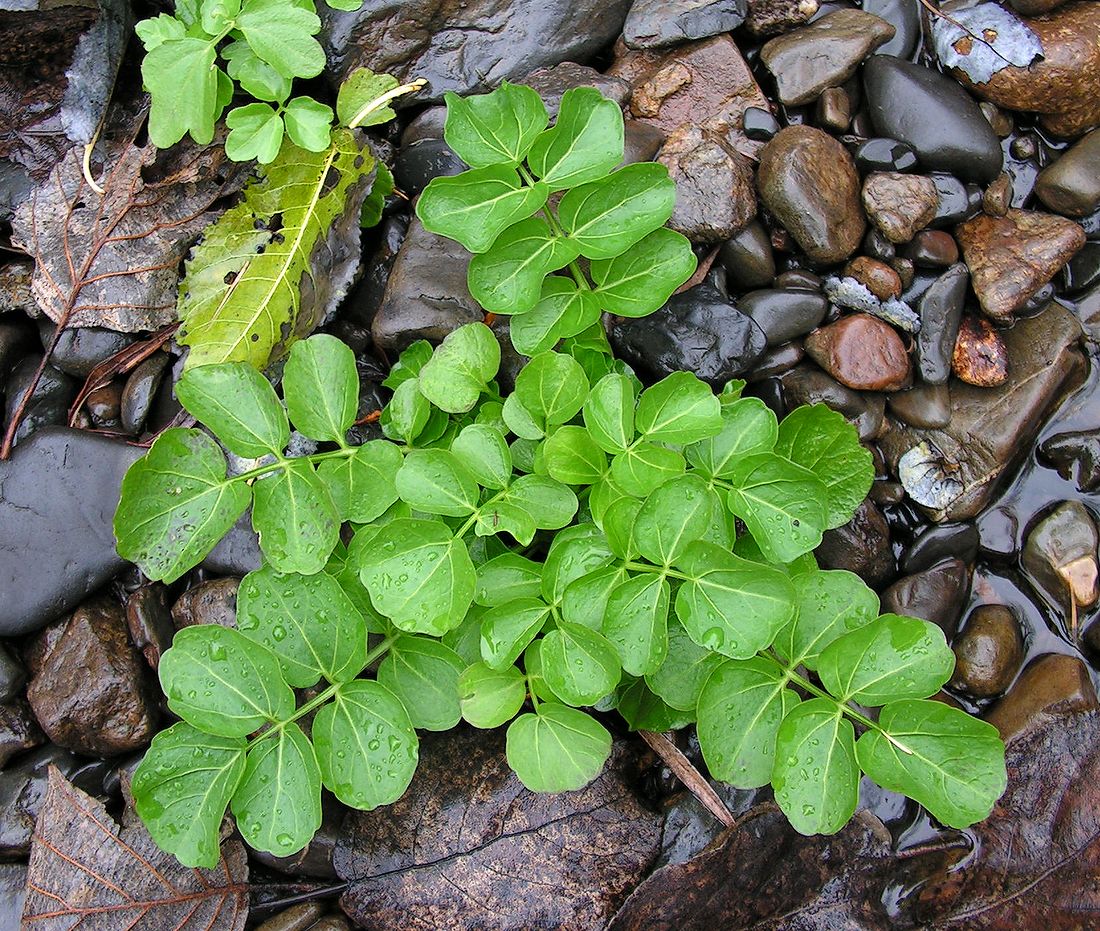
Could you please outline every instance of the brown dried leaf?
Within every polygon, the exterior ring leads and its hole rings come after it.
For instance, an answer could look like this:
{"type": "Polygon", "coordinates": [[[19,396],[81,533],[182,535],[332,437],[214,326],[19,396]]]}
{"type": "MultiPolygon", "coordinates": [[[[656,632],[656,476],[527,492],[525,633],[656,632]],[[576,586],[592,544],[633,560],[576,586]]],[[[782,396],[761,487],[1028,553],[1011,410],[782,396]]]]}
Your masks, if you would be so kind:
{"type": "Polygon", "coordinates": [[[223,843],[220,867],[210,870],[186,868],[156,846],[142,825],[137,823],[120,828],[99,802],[72,786],[56,768],[50,767],[46,794],[39,814],[32,843],[23,920],[24,931],[69,931],[77,926],[98,931],[184,931],[191,928],[206,931],[243,931],[248,913],[248,868],[243,846],[236,838],[223,843]]]}
{"type": "Polygon", "coordinates": [[[662,818],[642,807],[628,783],[629,753],[618,743],[604,774],[582,791],[544,796],[527,791],[506,766],[503,731],[487,732],[461,728],[445,734],[424,736],[419,770],[407,794],[395,806],[349,817],[333,858],[337,873],[352,884],[340,904],[358,925],[377,931],[436,931],[442,927],[502,931],[551,927],[560,931],[589,931],[600,928],[651,867],[658,853],[662,818]]]}
{"type": "Polygon", "coordinates": [[[98,326],[125,332],[154,330],[174,321],[178,272],[181,259],[199,232],[216,217],[218,201],[240,189],[244,175],[244,167],[227,161],[219,143],[204,147],[184,143],[160,154],[150,143],[141,149],[130,142],[109,150],[104,158],[110,170],[99,180],[106,193],[101,196],[87,184],[82,171],[82,147],[72,149],[44,182],[18,207],[13,222],[13,243],[37,259],[32,286],[35,299],[43,311],[60,326],[98,326]]]}

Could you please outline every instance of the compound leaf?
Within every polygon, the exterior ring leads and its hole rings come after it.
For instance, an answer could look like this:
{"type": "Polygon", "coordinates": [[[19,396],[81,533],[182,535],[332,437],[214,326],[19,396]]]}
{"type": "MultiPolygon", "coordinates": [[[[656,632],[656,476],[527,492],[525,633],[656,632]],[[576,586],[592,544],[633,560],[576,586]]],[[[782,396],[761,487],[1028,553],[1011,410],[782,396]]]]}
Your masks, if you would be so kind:
{"type": "Polygon", "coordinates": [[[523,314],[532,309],[540,300],[544,278],[549,272],[561,268],[577,257],[578,252],[574,244],[552,232],[545,219],[532,217],[513,224],[501,233],[489,250],[473,256],[468,267],[467,282],[470,293],[486,311],[499,314],[523,314]]]}
{"type": "Polygon", "coordinates": [[[480,490],[478,484],[455,453],[441,449],[410,450],[396,475],[395,486],[400,498],[416,510],[432,514],[461,517],[471,514],[477,507],[480,490]]]}
{"type": "Polygon", "coordinates": [[[418,377],[420,393],[437,407],[449,413],[464,413],[473,408],[482,392],[487,390],[488,382],[495,377],[500,365],[500,345],[492,331],[482,323],[470,323],[450,333],[420,369],[418,377]]]}
{"type": "Polygon", "coordinates": [[[562,622],[542,637],[540,652],[543,678],[555,694],[568,704],[575,706],[591,706],[612,692],[618,684],[621,674],[621,666],[615,647],[601,634],[583,625],[562,622]]]}
{"type": "Polygon", "coordinates": [[[475,727],[486,729],[498,727],[514,718],[522,706],[527,694],[525,676],[514,666],[496,670],[483,663],[478,662],[466,668],[459,677],[458,687],[462,718],[475,727]]]}
{"type": "Polygon", "coordinates": [[[680,444],[691,443],[719,433],[722,428],[721,407],[718,399],[707,384],[689,372],[674,372],[641,393],[635,417],[636,430],[652,442],[680,444]]]}
{"type": "Polygon", "coordinates": [[[395,479],[404,459],[396,446],[383,440],[371,440],[342,457],[326,459],[318,464],[317,472],[328,491],[339,520],[367,524],[381,516],[398,498],[395,479]]]}

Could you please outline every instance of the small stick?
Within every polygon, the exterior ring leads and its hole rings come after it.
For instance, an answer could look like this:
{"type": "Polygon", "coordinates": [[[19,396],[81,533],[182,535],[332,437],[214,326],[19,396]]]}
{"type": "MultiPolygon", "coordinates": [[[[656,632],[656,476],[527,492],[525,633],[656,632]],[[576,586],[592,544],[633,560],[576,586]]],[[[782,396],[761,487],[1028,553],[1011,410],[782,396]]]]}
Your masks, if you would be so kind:
{"type": "Polygon", "coordinates": [[[735,818],[712,787],[697,769],[666,735],[644,730],[640,730],[639,734],[653,750],[710,813],[725,827],[732,827],[735,823],[735,818]]]}

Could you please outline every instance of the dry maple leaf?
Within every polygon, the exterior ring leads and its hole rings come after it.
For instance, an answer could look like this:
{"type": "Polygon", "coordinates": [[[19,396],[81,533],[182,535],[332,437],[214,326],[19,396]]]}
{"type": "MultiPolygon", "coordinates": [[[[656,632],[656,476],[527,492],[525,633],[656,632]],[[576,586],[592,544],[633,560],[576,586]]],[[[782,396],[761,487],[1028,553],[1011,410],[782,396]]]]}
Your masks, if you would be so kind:
{"type": "Polygon", "coordinates": [[[124,931],[243,931],[249,907],[248,868],[243,846],[236,838],[223,843],[220,865],[212,870],[187,868],[159,849],[139,822],[120,827],[98,801],[71,785],[57,769],[51,766],[45,795],[33,836],[23,917],[23,931],[124,931]]]}

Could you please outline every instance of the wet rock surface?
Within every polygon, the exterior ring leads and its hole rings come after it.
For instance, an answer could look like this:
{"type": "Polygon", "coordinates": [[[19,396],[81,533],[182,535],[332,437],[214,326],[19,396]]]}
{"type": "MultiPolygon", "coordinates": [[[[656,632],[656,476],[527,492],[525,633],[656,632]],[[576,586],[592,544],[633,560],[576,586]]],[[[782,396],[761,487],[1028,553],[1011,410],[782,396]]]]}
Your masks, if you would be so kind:
{"type": "Polygon", "coordinates": [[[1041,716],[1046,715],[1093,711],[1100,707],[1087,667],[1078,657],[1061,654],[1044,654],[1031,661],[1016,680],[1009,692],[988,711],[984,718],[996,727],[1006,742],[1022,734],[1041,716]]]}
{"type": "Polygon", "coordinates": [[[987,319],[967,315],[963,318],[958,333],[952,357],[952,371],[962,382],[980,387],[990,388],[1002,385],[1008,378],[1008,358],[1003,339],[987,319]]]}
{"type": "Polygon", "coordinates": [[[862,202],[870,220],[886,237],[891,243],[898,244],[909,242],[915,234],[934,219],[939,202],[939,197],[934,183],[929,177],[891,172],[874,172],[867,176],[862,189],[862,202]]]}
{"type": "Polygon", "coordinates": [[[884,322],[866,314],[854,314],[813,332],[805,341],[806,351],[817,363],[838,381],[854,389],[870,391],[896,391],[906,386],[910,378],[911,366],[904,345],[894,329],[884,322]]]}
{"type": "Polygon", "coordinates": [[[1035,193],[1047,208],[1070,217],[1083,217],[1100,207],[1100,131],[1094,130],[1072,146],[1041,172],[1036,180],[1035,193]]]}
{"type": "Polygon", "coordinates": [[[735,29],[744,22],[748,12],[748,0],[690,0],[678,3],[669,3],[664,0],[634,0],[623,27],[623,39],[629,47],[638,49],[657,48],[705,38],[735,29]]]}
{"type": "Polygon", "coordinates": [[[1017,620],[1012,610],[1002,605],[984,605],[975,609],[966,620],[964,631],[954,640],[953,648],[956,658],[956,667],[949,685],[976,698],[991,698],[1003,693],[1015,678],[1024,657],[1024,648],[1017,620]]]}
{"type": "Polygon", "coordinates": [[[200,624],[216,624],[226,627],[236,627],[236,602],[240,579],[235,578],[223,578],[199,583],[189,589],[171,606],[171,618],[177,629],[200,624]]]}
{"type": "Polygon", "coordinates": [[[871,587],[879,587],[892,577],[896,570],[896,563],[890,547],[889,528],[879,508],[871,501],[865,500],[859,507],[851,520],[841,527],[826,531],[821,545],[814,553],[822,568],[848,570],[858,575],[871,587]]]}

